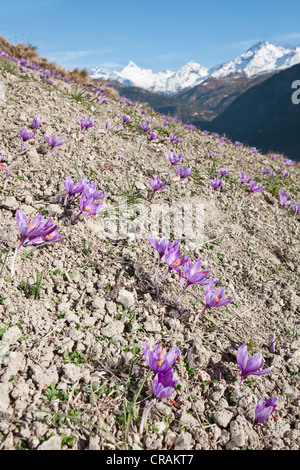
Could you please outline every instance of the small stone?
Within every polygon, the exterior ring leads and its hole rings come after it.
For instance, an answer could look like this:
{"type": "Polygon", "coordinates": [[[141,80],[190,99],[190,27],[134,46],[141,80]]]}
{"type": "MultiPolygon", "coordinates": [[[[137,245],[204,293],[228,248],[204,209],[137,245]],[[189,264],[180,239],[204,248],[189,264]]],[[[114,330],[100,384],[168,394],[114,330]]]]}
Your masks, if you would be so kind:
{"type": "Polygon", "coordinates": [[[11,197],[7,197],[4,199],[5,200],[0,202],[0,208],[2,208],[11,211],[15,211],[19,208],[19,204],[15,197],[13,196],[9,196],[11,197]]]}
{"type": "Polygon", "coordinates": [[[175,432],[170,432],[166,435],[165,440],[165,444],[167,448],[167,449],[171,449],[176,441],[177,435],[175,432]]]}
{"type": "Polygon", "coordinates": [[[8,346],[16,343],[18,339],[22,336],[22,333],[19,327],[17,326],[12,326],[3,334],[2,341],[5,345],[9,345],[8,346]]]}
{"type": "Polygon", "coordinates": [[[156,321],[152,318],[150,318],[145,322],[143,326],[145,330],[145,331],[150,332],[160,332],[161,330],[161,325],[156,321]]]}
{"type": "Polygon", "coordinates": [[[30,164],[31,165],[38,165],[40,162],[39,154],[38,154],[36,149],[33,147],[31,147],[26,153],[28,161],[30,164]]]}
{"type": "Polygon", "coordinates": [[[217,410],[213,415],[214,418],[221,427],[226,428],[234,416],[232,412],[228,410],[217,410]]]}
{"type": "Polygon", "coordinates": [[[123,290],[120,290],[116,301],[124,306],[124,307],[129,308],[133,305],[134,305],[135,301],[134,297],[132,293],[126,290],[122,289],[123,290]]]}
{"type": "Polygon", "coordinates": [[[175,443],[174,450],[187,450],[191,449],[191,446],[192,436],[190,433],[186,432],[182,432],[176,439],[175,443]]]}
{"type": "Polygon", "coordinates": [[[37,449],[38,450],[61,450],[61,437],[56,435],[51,437],[50,438],[42,443],[37,449]]]}
{"type": "Polygon", "coordinates": [[[67,363],[69,364],[64,365],[62,369],[62,380],[68,383],[74,383],[81,379],[82,377],[82,373],[80,367],[79,367],[72,363],[67,363]]]}
{"type": "Polygon", "coordinates": [[[10,410],[9,412],[10,399],[9,394],[11,390],[12,386],[11,383],[0,383],[0,412],[3,413],[7,413],[11,414],[10,410]]]}
{"type": "Polygon", "coordinates": [[[117,320],[118,321],[114,321],[103,328],[101,330],[101,334],[106,336],[109,338],[113,338],[114,336],[118,336],[122,334],[124,330],[124,325],[121,321],[117,320]]]}

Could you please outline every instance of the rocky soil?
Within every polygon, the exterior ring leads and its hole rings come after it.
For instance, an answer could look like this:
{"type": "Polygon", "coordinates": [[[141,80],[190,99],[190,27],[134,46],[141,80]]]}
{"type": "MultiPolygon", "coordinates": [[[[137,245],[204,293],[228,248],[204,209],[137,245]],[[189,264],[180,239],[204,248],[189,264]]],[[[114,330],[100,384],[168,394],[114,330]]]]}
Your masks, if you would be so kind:
{"type": "MultiPolygon", "coordinates": [[[[51,85],[39,78],[39,71],[10,69],[6,60],[0,58],[0,118],[2,162],[12,173],[5,183],[6,174],[0,170],[0,415],[0,449],[121,449],[298,450],[300,442],[299,410],[300,406],[299,373],[300,355],[299,216],[280,204],[277,190],[282,189],[299,205],[299,166],[286,167],[282,158],[271,160],[270,156],[251,152],[250,148],[220,141],[219,137],[188,128],[172,119],[164,126],[165,119],[144,106],[119,99],[110,93],[103,102],[91,91],[91,97],[75,85],[54,79],[51,85]],[[177,304],[174,300],[181,290],[177,276],[171,274],[158,286],[167,264],[162,263],[156,279],[152,280],[159,257],[148,240],[147,224],[152,206],[164,207],[164,218],[179,211],[185,203],[202,209],[202,236],[181,235],[182,254],[190,255],[192,262],[202,256],[204,265],[225,289],[225,297],[234,296],[235,300],[225,307],[210,309],[193,329],[194,318],[204,306],[204,289],[200,286],[190,286],[177,304]],[[134,397],[149,369],[142,352],[146,339],[151,347],[158,343],[166,345],[166,350],[178,345],[181,354],[174,367],[177,384],[171,402],[167,399],[157,400],[149,415],[147,425],[141,433],[140,424],[144,405],[152,396],[151,386],[153,375],[151,371],[134,404],[134,397]],[[30,220],[39,212],[56,224],[65,238],[62,242],[39,247],[23,247],[16,259],[14,277],[10,269],[13,254],[21,239],[15,216],[17,208],[23,210],[30,220]],[[65,211],[63,181],[68,175],[75,181],[84,175],[106,193],[102,211],[92,218],[81,215],[77,221],[71,222],[79,211],[78,201],[65,211]],[[268,375],[248,377],[239,388],[240,370],[235,357],[237,348],[244,343],[248,345],[249,354],[263,353],[264,367],[275,366],[268,375]],[[260,397],[279,397],[274,417],[253,427],[255,407],[260,397]],[[182,165],[193,170],[192,175],[180,181],[174,169],[170,177],[169,164],[163,153],[183,153],[182,165]],[[18,127],[32,129],[30,121],[38,115],[42,117],[42,124],[23,152],[18,127]],[[247,195],[247,185],[240,186],[239,171],[266,185],[266,191],[247,195]],[[216,169],[228,169],[223,188],[214,191],[210,184],[216,169]],[[145,117],[160,137],[152,141],[138,127],[145,117]],[[168,186],[151,197],[150,176],[168,181],[168,186]],[[91,117],[96,124],[81,135],[77,116],[91,117]],[[66,141],[50,153],[43,133],[66,141]],[[262,176],[261,166],[272,169],[278,177],[262,176]],[[170,143],[171,131],[184,140],[180,143],[170,143]],[[275,352],[269,351],[273,332],[276,336],[275,352]],[[35,288],[37,275],[43,275],[40,291],[35,288]],[[130,115],[133,122],[123,125],[122,114],[130,115]],[[209,150],[218,154],[216,159],[209,158],[209,150]],[[281,176],[283,170],[291,173],[287,179],[281,176]]],[[[179,225],[167,235],[161,230],[160,235],[175,236],[179,225]]]]}

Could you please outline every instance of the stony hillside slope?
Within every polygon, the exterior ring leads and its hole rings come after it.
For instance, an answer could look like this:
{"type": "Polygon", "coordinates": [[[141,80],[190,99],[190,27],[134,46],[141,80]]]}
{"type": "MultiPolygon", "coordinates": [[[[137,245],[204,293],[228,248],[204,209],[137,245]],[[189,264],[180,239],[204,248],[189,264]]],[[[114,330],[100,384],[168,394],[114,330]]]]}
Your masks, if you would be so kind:
{"type": "MultiPolygon", "coordinates": [[[[0,339],[1,362],[0,379],[0,449],[7,449],[245,449],[299,449],[300,439],[299,414],[300,397],[299,384],[300,345],[299,300],[299,213],[279,202],[278,191],[282,190],[299,205],[299,168],[288,161],[253,152],[249,147],[233,143],[173,121],[125,100],[103,95],[54,78],[47,82],[39,77],[39,70],[21,69],[9,60],[0,57],[0,152],[2,156],[0,171],[0,339]],[[180,237],[181,254],[190,256],[192,263],[201,256],[204,266],[225,290],[224,298],[235,297],[227,306],[207,310],[194,327],[194,320],[205,305],[204,286],[191,285],[176,303],[182,287],[174,270],[159,285],[168,265],[163,261],[153,282],[158,256],[149,241],[148,231],[143,229],[155,204],[165,211],[163,223],[172,212],[176,217],[184,204],[196,209],[195,223],[204,214],[201,237],[192,231],[180,237]],[[151,386],[154,376],[144,357],[145,340],[151,349],[158,343],[168,351],[177,346],[181,352],[173,367],[177,384],[171,398],[158,398],[149,413],[147,425],[141,430],[141,419],[146,401],[153,398],[151,386]],[[15,261],[15,273],[10,272],[13,255],[22,238],[15,218],[19,209],[31,220],[39,213],[56,224],[63,241],[38,247],[34,246],[21,247],[15,261]],[[93,217],[79,214],[79,201],[75,197],[65,210],[66,193],[62,180],[69,176],[75,182],[85,176],[106,194],[101,212],[93,217]],[[238,386],[242,374],[236,360],[237,348],[247,343],[249,354],[263,353],[264,368],[275,366],[267,375],[250,375],[238,386]],[[255,408],[261,397],[278,397],[278,404],[273,417],[253,427],[255,408]],[[181,181],[163,153],[183,153],[181,164],[193,173],[181,181]],[[43,122],[23,149],[18,126],[34,131],[30,121],[39,115],[43,122]],[[248,194],[249,184],[240,184],[240,172],[263,184],[266,190],[248,194]],[[229,171],[221,188],[214,190],[209,183],[221,168],[229,171]],[[168,185],[153,196],[149,180],[157,176],[168,185]],[[57,136],[65,142],[51,151],[43,135],[57,136]],[[152,140],[139,127],[146,117],[158,138],[152,140]],[[77,117],[89,117],[95,125],[82,134],[77,117]],[[175,133],[183,142],[171,142],[169,133],[175,133]],[[275,351],[269,350],[273,333],[276,339],[275,351]],[[262,166],[277,174],[262,174],[262,166]],[[131,116],[131,122],[123,123],[122,115],[131,116]]],[[[160,230],[160,236],[176,236],[181,226],[178,222],[169,234],[160,230]]]]}

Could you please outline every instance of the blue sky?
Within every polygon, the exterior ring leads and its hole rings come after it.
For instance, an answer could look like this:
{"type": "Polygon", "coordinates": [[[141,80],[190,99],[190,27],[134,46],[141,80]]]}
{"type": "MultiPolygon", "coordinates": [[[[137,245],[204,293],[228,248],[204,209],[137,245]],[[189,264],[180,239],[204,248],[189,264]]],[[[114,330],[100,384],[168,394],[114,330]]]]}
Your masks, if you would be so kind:
{"type": "Polygon", "coordinates": [[[13,44],[24,42],[37,46],[40,55],[68,69],[77,67],[90,69],[95,66],[119,70],[131,60],[143,67],[152,69],[156,72],[163,69],[177,70],[188,61],[193,60],[208,68],[235,58],[258,41],[265,40],[278,45],[300,45],[300,0],[253,0],[249,1],[231,0],[165,0],[146,2],[142,0],[86,0],[11,0],[1,2],[0,17],[0,34],[13,44]]]}

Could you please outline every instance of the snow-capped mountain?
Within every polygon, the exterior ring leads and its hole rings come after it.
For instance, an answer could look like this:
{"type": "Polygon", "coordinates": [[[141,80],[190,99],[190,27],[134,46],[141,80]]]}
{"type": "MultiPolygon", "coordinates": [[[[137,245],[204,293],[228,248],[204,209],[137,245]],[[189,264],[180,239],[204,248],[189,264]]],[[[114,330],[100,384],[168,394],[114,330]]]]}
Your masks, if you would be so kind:
{"type": "Polygon", "coordinates": [[[243,75],[249,78],[259,75],[286,69],[296,64],[300,63],[300,47],[291,48],[273,45],[265,40],[256,44],[235,59],[208,69],[193,61],[188,62],[176,72],[167,70],[156,73],[149,69],[142,68],[130,61],[128,65],[120,71],[116,71],[110,72],[109,70],[97,67],[93,68],[91,72],[90,77],[94,79],[99,79],[119,82],[126,86],[133,86],[145,89],[152,92],[167,95],[173,95],[185,89],[193,87],[203,82],[210,77],[219,79],[223,79],[231,75],[243,75]]]}
{"type": "Polygon", "coordinates": [[[191,87],[196,85],[205,79],[207,76],[208,69],[193,61],[187,63],[176,72],[167,70],[156,73],[149,69],[142,68],[130,61],[128,65],[120,71],[116,71],[110,72],[106,69],[96,67],[91,70],[90,78],[97,79],[116,81],[126,86],[133,86],[142,88],[155,93],[166,94],[175,94],[187,87],[191,87]]]}
{"type": "Polygon", "coordinates": [[[261,74],[284,69],[292,66],[300,62],[300,47],[290,49],[280,46],[276,46],[266,41],[255,44],[247,51],[235,59],[215,67],[209,70],[209,76],[216,78],[223,78],[234,73],[244,73],[249,78],[261,74]]]}

